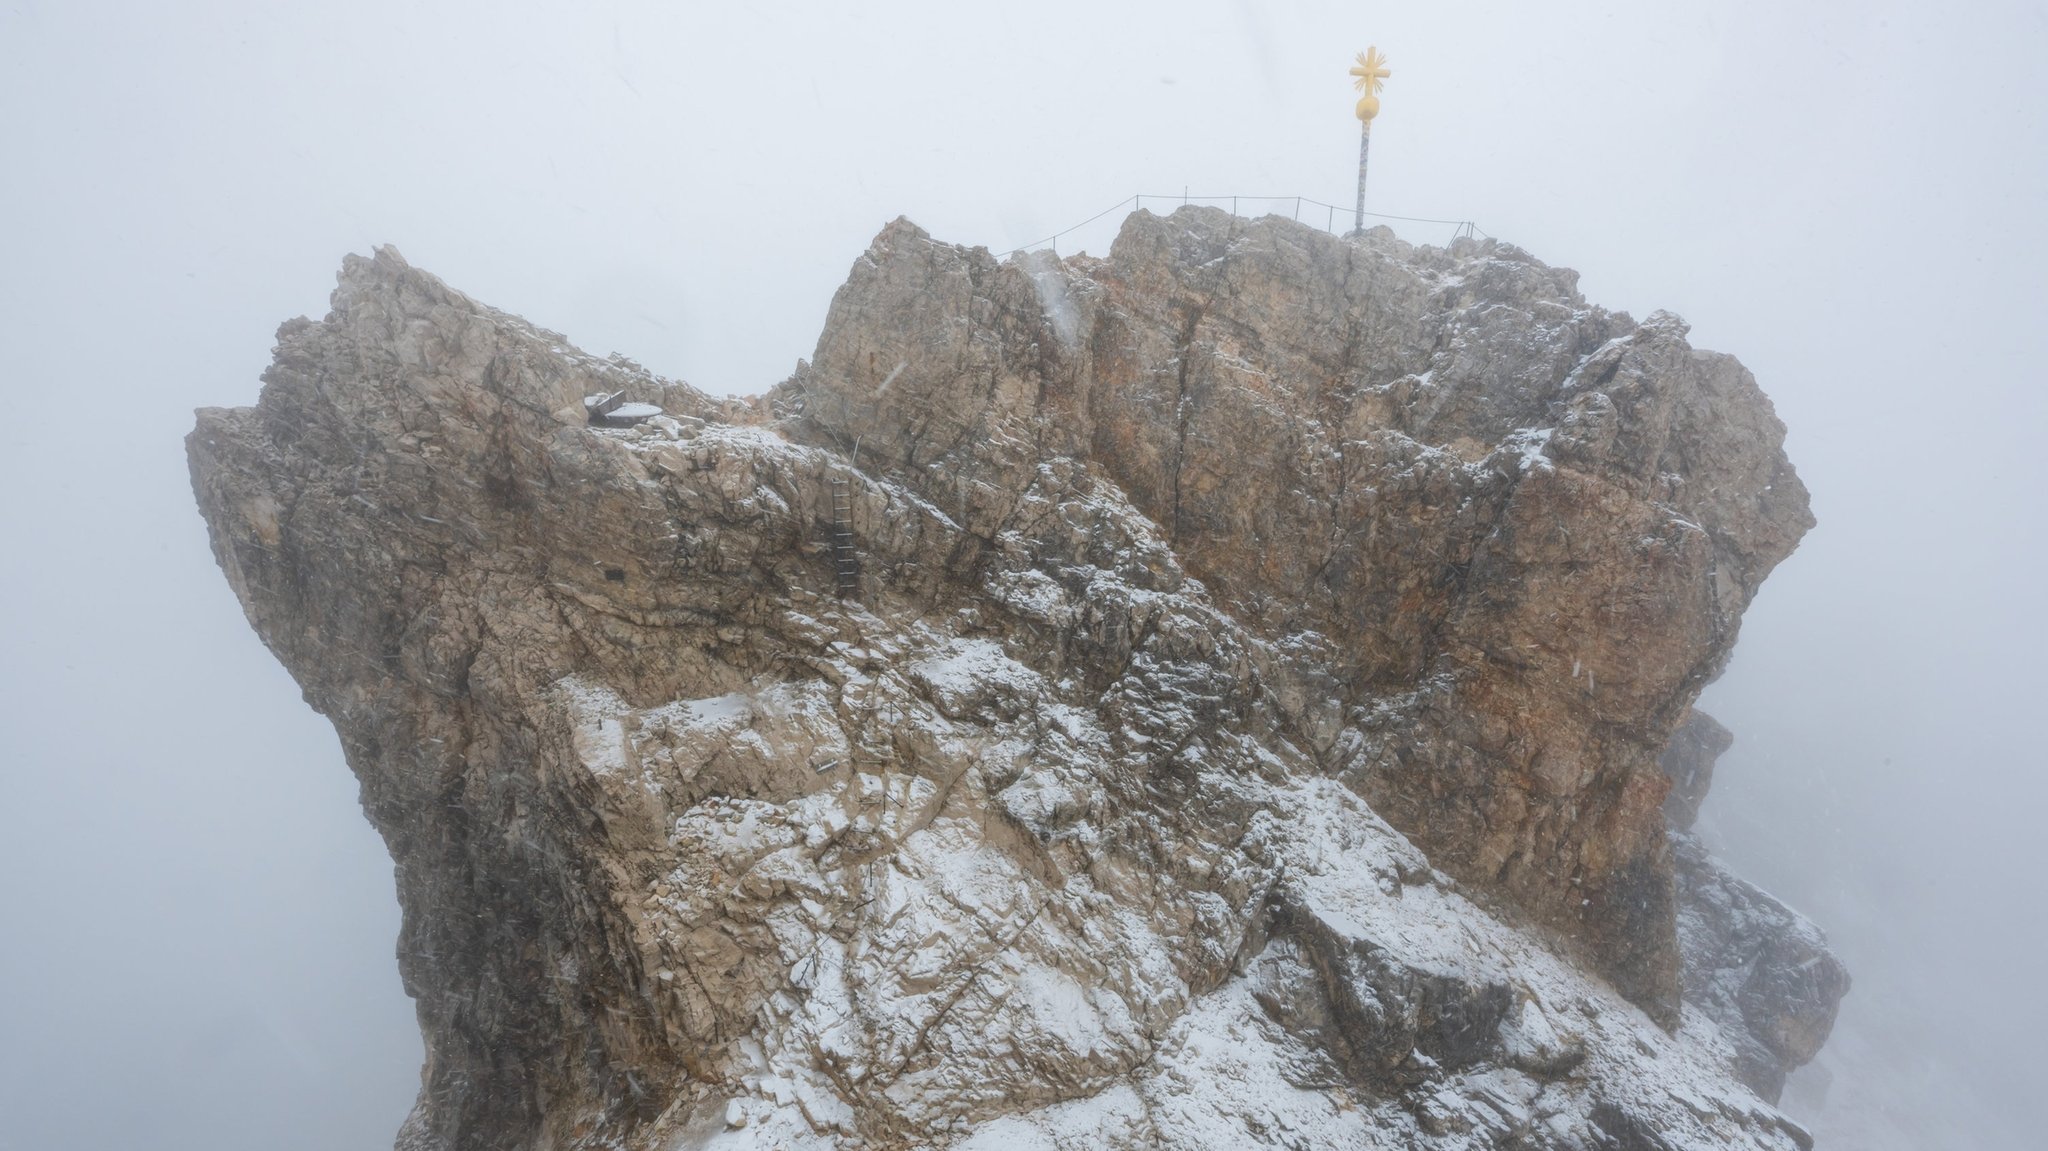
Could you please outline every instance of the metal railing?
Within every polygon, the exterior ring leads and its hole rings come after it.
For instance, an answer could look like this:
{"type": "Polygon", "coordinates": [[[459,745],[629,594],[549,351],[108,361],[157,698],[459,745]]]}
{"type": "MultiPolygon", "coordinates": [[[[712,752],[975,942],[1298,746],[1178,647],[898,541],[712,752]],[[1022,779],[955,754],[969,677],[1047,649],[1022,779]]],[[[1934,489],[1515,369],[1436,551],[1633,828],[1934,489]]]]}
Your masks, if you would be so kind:
{"type": "MultiPolygon", "coordinates": [[[[1193,204],[1227,206],[1232,215],[1249,215],[1252,207],[1265,206],[1260,215],[1287,214],[1296,221],[1307,223],[1337,235],[1352,231],[1356,222],[1356,209],[1301,196],[1195,196],[1184,190],[1181,194],[1134,194],[1078,223],[1040,239],[1005,251],[1005,255],[1015,255],[1047,246],[1057,255],[1059,239],[1116,213],[1134,211],[1146,206],[1147,200],[1164,209],[1193,204]],[[1316,210],[1324,211],[1325,219],[1319,222],[1312,219],[1316,210]]],[[[1471,220],[1407,216],[1369,211],[1362,214],[1369,219],[1452,226],[1450,241],[1462,237],[1492,238],[1471,220]]]]}

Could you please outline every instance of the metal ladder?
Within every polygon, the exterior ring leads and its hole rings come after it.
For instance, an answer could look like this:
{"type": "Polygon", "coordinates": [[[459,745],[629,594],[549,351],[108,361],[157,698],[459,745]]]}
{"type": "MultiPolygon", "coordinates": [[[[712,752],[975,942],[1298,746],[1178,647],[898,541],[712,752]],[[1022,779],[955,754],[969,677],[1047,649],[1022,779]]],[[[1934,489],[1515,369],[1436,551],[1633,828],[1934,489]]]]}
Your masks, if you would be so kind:
{"type": "Polygon", "coordinates": [[[836,594],[842,599],[856,597],[859,591],[860,581],[859,559],[852,530],[849,479],[836,477],[832,482],[832,547],[835,570],[836,594]]]}

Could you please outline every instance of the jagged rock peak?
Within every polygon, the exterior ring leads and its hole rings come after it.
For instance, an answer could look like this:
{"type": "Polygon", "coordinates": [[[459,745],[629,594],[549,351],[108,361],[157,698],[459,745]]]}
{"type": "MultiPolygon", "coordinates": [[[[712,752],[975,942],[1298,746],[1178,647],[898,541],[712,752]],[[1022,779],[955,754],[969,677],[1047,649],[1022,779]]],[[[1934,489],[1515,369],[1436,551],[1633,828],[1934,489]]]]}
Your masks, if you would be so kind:
{"type": "Polygon", "coordinates": [[[1691,349],[1673,316],[1636,322],[1585,303],[1574,276],[1493,241],[1435,249],[1196,209],[1132,215],[1107,258],[991,257],[893,221],[855,264],[809,363],[757,401],[720,401],[477,304],[386,250],[346,261],[326,319],[285,323],[256,408],[202,411],[187,447],[217,555],[253,625],[334,725],[399,869],[402,974],[417,1002],[429,1060],[403,1148],[1420,1146],[1425,1147],[1805,1147],[1805,1134],[1769,1107],[1786,1066],[1813,1055],[1845,989],[1812,926],[1694,853],[1676,873],[1658,756],[1728,652],[1749,597],[1812,522],[1768,402],[1733,358],[1691,349]],[[622,428],[594,423],[584,399],[619,395],[665,413],[622,428]]]}

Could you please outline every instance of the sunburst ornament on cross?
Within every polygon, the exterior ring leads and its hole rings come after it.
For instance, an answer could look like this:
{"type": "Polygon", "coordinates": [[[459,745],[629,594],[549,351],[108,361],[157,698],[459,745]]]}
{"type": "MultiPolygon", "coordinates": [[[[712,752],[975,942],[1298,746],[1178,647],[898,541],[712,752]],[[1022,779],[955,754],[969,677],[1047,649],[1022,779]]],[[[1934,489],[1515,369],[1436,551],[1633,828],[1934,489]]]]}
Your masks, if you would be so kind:
{"type": "Polygon", "coordinates": [[[1355,78],[1354,86],[1362,95],[1355,108],[1358,119],[1367,124],[1378,114],[1380,107],[1378,96],[1384,82],[1391,74],[1386,65],[1388,60],[1379,53],[1376,46],[1356,55],[1356,62],[1349,72],[1355,78]]]}
{"type": "Polygon", "coordinates": [[[1384,81],[1391,76],[1386,58],[1380,54],[1375,45],[1356,55],[1355,63],[1348,73],[1354,77],[1354,87],[1362,94],[1354,109],[1361,124],[1361,137],[1354,232],[1363,231],[1364,208],[1371,125],[1381,108],[1378,95],[1384,81]]]}

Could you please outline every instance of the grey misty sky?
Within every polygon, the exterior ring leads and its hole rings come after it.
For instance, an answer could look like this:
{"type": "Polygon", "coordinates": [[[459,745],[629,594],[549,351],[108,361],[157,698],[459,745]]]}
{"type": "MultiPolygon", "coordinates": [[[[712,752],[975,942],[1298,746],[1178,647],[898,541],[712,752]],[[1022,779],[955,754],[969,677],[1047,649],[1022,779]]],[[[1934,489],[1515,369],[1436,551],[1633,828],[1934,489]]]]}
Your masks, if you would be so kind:
{"type": "MultiPolygon", "coordinates": [[[[0,0],[0,387],[11,411],[0,444],[0,1148],[352,1148],[387,1145],[417,1086],[418,1042],[391,956],[396,927],[388,858],[358,811],[334,738],[242,622],[190,504],[180,444],[194,406],[251,403],[279,320],[322,312],[341,254],[385,242],[477,298],[716,392],[758,392],[808,354],[833,290],[881,223],[903,213],[941,238],[1007,249],[1078,221],[1135,192],[1303,196],[1348,203],[1356,144],[1346,66],[1370,42],[1393,61],[1374,140],[1373,209],[1466,219],[1582,276],[1596,303],[1685,314],[1696,344],[1739,354],[1775,399],[1822,524],[1752,608],[1736,661],[1706,701],[1738,734],[1704,824],[1737,867],[1820,919],[1857,973],[1835,1045],[1791,1095],[1827,1146],[2016,1148],[2048,1011],[2033,990],[2046,917],[2034,837],[2047,783],[2030,721],[2043,688],[2042,517],[2048,162],[2037,68],[2048,30],[2039,4],[1102,4],[55,3],[0,0]]],[[[1060,243],[1106,251],[1114,217],[1060,243]]],[[[1449,229],[1401,224],[1409,240],[1441,243],[1449,229]]]]}

